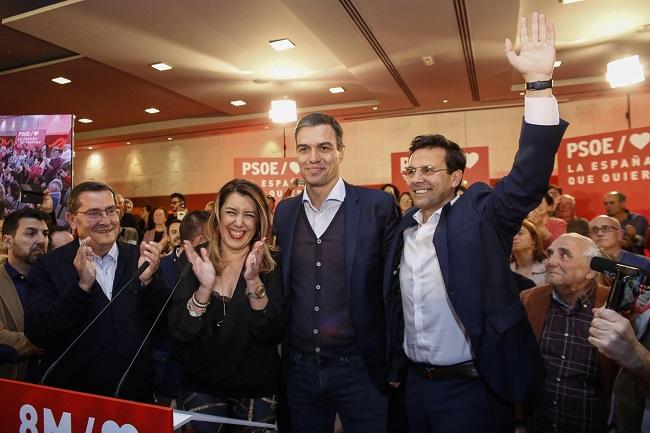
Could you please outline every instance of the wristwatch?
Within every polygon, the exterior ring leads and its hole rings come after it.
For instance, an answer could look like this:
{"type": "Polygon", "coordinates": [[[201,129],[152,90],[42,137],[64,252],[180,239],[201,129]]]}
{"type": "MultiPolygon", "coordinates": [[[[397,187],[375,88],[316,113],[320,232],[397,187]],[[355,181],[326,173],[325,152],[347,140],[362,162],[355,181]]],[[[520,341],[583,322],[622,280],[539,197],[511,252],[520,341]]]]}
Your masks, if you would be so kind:
{"type": "Polygon", "coordinates": [[[249,292],[245,292],[245,295],[249,297],[249,298],[260,299],[266,296],[266,287],[261,282],[260,285],[253,291],[249,292]]]}
{"type": "Polygon", "coordinates": [[[553,87],[553,80],[548,80],[544,81],[526,82],[526,90],[531,90],[533,91],[542,90],[553,87]]]}

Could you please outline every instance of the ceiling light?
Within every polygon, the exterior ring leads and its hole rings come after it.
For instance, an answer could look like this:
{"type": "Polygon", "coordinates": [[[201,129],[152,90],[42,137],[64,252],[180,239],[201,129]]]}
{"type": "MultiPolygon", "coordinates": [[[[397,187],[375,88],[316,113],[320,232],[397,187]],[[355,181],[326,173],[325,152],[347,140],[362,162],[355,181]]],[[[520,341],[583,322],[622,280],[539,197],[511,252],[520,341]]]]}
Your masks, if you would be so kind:
{"type": "Polygon", "coordinates": [[[92,119],[86,118],[81,118],[77,120],[79,121],[77,122],[84,123],[92,123],[93,121],[92,119]]]}
{"type": "Polygon", "coordinates": [[[558,1],[562,4],[568,4],[575,3],[583,1],[584,0],[560,0],[558,1]]]}
{"type": "Polygon", "coordinates": [[[376,106],[371,108],[373,109],[371,110],[378,110],[378,107],[376,106]]]}
{"type": "Polygon", "coordinates": [[[520,92],[519,95],[521,96],[525,95],[525,92],[520,92]]]}
{"type": "Polygon", "coordinates": [[[160,62],[149,65],[153,68],[159,71],[164,71],[173,69],[172,68],[172,66],[162,62],[160,62]]]}
{"type": "Polygon", "coordinates": [[[329,88],[329,92],[333,94],[342,93],[346,92],[344,91],[346,90],[342,87],[339,86],[335,87],[329,88]]]}
{"type": "Polygon", "coordinates": [[[278,51],[282,51],[294,48],[296,46],[290,40],[285,38],[286,39],[275,40],[269,41],[269,45],[275,50],[278,51]]]}
{"type": "Polygon", "coordinates": [[[269,112],[269,116],[273,123],[285,123],[292,122],[297,120],[297,113],[296,102],[292,100],[275,100],[271,102],[271,109],[269,112]]]}
{"type": "Polygon", "coordinates": [[[94,148],[92,146],[88,146],[88,150],[92,150],[94,148]]]}
{"type": "Polygon", "coordinates": [[[71,82],[72,81],[64,77],[57,77],[50,80],[58,84],[67,84],[71,82]]]}
{"type": "Polygon", "coordinates": [[[159,112],[160,110],[156,109],[158,108],[151,107],[144,110],[144,111],[150,114],[154,114],[159,112]]]}
{"type": "Polygon", "coordinates": [[[644,71],[643,67],[639,61],[639,56],[635,55],[610,62],[607,65],[607,71],[606,78],[610,83],[610,87],[614,88],[634,84],[645,80],[644,71]]]}
{"type": "Polygon", "coordinates": [[[129,145],[132,143],[129,141],[127,141],[126,144],[129,145]]]}
{"type": "Polygon", "coordinates": [[[169,141],[173,140],[173,138],[171,137],[167,137],[168,142],[169,141]]]}
{"type": "Polygon", "coordinates": [[[554,67],[556,68],[561,66],[562,65],[562,61],[560,60],[556,60],[554,63],[554,67]]]}
{"type": "Polygon", "coordinates": [[[448,104],[448,100],[447,99],[443,99],[442,102],[446,104],[447,102],[448,104]]]}
{"type": "Polygon", "coordinates": [[[242,100],[234,100],[229,102],[234,106],[242,106],[246,105],[246,102],[242,100]]]}

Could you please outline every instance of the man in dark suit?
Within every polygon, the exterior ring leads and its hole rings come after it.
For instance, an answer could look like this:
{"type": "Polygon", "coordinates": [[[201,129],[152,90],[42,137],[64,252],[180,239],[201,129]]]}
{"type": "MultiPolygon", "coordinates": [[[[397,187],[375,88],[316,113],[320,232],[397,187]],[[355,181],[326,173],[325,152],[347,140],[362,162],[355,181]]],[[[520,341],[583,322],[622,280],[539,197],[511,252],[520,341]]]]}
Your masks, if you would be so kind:
{"type": "Polygon", "coordinates": [[[379,391],[386,391],[388,383],[387,340],[384,304],[381,287],[386,253],[392,239],[398,218],[398,211],[393,197],[381,191],[355,187],[344,182],[338,173],[344,152],[341,127],[333,117],[319,112],[302,117],[295,129],[297,159],[306,185],[305,192],[296,197],[283,200],[276,207],[274,227],[282,253],[282,265],[288,318],[287,336],[283,345],[286,377],[286,389],[294,432],[332,432],[335,416],[338,411],[346,433],[386,431],[387,398],[379,391]]]}
{"type": "Polygon", "coordinates": [[[457,144],[440,135],[417,136],[411,143],[409,163],[403,173],[416,207],[405,214],[398,228],[390,255],[393,264],[386,268],[384,294],[390,306],[390,352],[404,351],[408,358],[406,400],[409,427],[412,432],[510,432],[514,429],[513,402],[525,400],[530,392],[541,384],[543,363],[523,307],[519,300],[517,283],[509,269],[512,240],[527,213],[538,205],[546,191],[556,152],[567,124],[560,121],[550,83],[555,57],[553,25],[542,15],[534,14],[531,38],[527,35],[526,20],[522,18],[520,55],[512,53],[512,44],[506,39],[506,54],[511,64],[524,75],[527,85],[525,117],[520,139],[520,146],[511,172],[493,189],[483,183],[474,184],[461,195],[457,194],[465,167],[465,155],[457,144]],[[390,300],[401,295],[402,319],[399,305],[392,305],[390,300]]]}
{"type": "MultiPolygon", "coordinates": [[[[151,263],[142,274],[128,285],[124,291],[52,371],[45,384],[79,391],[112,396],[122,375],[143,339],[157,312],[162,306],[167,291],[163,281],[155,273],[159,264],[161,247],[156,243],[143,243],[140,248],[116,241],[120,228],[114,193],[109,186],[96,182],[83,182],[72,189],[69,200],[67,220],[79,238],[49,253],[33,265],[28,275],[27,297],[25,317],[25,333],[32,342],[46,350],[39,362],[29,362],[28,377],[32,380],[39,381],[46,369],[117,294],[144,261],[151,263]]],[[[142,401],[152,401],[152,368],[149,354],[147,349],[138,359],[125,383],[121,397],[142,401]]]]}

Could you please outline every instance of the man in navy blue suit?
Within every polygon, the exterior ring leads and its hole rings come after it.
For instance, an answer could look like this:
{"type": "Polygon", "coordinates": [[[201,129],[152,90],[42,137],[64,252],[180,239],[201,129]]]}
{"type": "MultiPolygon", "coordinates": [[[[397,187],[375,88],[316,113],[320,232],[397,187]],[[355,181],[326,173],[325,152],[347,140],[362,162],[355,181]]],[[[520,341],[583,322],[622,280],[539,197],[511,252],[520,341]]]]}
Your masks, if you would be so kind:
{"type": "Polygon", "coordinates": [[[388,389],[387,334],[385,309],[382,288],[382,278],[386,255],[398,221],[398,211],[393,197],[381,191],[357,187],[345,183],[339,175],[339,168],[344,156],[343,133],[341,127],[333,117],[319,112],[302,117],[295,129],[297,160],[306,185],[305,191],[299,196],[281,201],[276,208],[274,227],[281,250],[286,303],[289,320],[283,350],[286,390],[294,432],[332,432],[336,412],[340,417],[346,433],[386,432],[387,399],[382,393],[388,389]]]}
{"type": "Polygon", "coordinates": [[[535,12],[532,18],[532,31],[529,38],[525,17],[521,22],[521,50],[518,56],[513,52],[511,42],[506,40],[506,55],[512,66],[523,75],[526,83],[525,113],[519,148],[511,172],[493,189],[483,183],[476,183],[459,195],[465,164],[465,155],[457,144],[440,135],[417,136],[411,143],[409,162],[403,173],[415,205],[401,220],[389,257],[393,259],[385,274],[385,295],[387,300],[401,297],[402,315],[398,304],[390,306],[391,352],[404,351],[407,357],[406,404],[410,432],[510,432],[514,431],[513,402],[525,400],[540,384],[543,376],[543,362],[518,294],[517,283],[509,269],[512,240],[527,213],[538,205],[547,189],[554,162],[554,157],[567,124],[560,121],[551,81],[555,54],[553,25],[535,12]]]}

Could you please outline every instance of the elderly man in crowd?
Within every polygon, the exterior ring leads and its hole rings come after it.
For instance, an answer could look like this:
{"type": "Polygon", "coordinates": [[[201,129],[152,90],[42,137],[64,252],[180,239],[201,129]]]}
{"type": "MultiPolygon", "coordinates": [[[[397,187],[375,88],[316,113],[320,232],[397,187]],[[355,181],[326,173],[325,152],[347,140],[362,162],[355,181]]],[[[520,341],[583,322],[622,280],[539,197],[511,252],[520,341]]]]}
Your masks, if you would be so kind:
{"type": "Polygon", "coordinates": [[[590,269],[589,263],[592,258],[601,254],[593,240],[575,233],[562,234],[548,249],[547,274],[547,284],[524,291],[521,295],[531,325],[540,345],[546,368],[546,374],[542,394],[531,401],[530,413],[527,419],[528,433],[559,432],[580,432],[603,433],[607,432],[607,421],[609,410],[608,400],[615,370],[612,362],[602,356],[588,343],[589,329],[593,316],[593,309],[604,305],[608,295],[608,287],[597,285],[595,278],[598,273],[590,269]]]}

